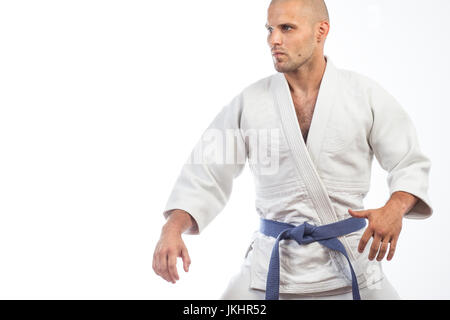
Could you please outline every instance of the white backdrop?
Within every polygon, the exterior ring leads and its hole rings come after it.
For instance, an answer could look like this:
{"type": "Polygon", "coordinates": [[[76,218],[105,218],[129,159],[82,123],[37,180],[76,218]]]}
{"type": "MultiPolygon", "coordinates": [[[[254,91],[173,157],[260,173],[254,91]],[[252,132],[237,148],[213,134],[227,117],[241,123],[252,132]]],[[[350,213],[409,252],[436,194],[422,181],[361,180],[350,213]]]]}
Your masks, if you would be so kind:
{"type": "MultiPolygon", "coordinates": [[[[254,207],[253,181],[248,169],[237,179],[229,204],[200,236],[184,236],[193,262],[189,273],[185,273],[179,260],[180,281],[173,285],[156,276],[152,269],[152,254],[164,220],[161,213],[181,166],[200,135],[221,108],[246,86],[275,72],[266,39],[265,21],[269,0],[119,1],[16,1],[0,1],[0,299],[217,299],[241,264],[251,234],[258,222],[254,207]]],[[[400,101],[415,123],[423,152],[432,159],[430,194],[435,214],[428,220],[405,220],[396,255],[392,261],[384,263],[385,273],[404,299],[450,299],[449,205],[448,199],[449,161],[448,141],[450,48],[448,38],[450,27],[446,21],[450,8],[449,0],[420,1],[416,0],[327,0],[332,27],[324,50],[338,67],[354,70],[377,80],[400,101]]],[[[381,207],[388,198],[386,174],[374,159],[371,190],[365,201],[365,208],[381,207]]]]}

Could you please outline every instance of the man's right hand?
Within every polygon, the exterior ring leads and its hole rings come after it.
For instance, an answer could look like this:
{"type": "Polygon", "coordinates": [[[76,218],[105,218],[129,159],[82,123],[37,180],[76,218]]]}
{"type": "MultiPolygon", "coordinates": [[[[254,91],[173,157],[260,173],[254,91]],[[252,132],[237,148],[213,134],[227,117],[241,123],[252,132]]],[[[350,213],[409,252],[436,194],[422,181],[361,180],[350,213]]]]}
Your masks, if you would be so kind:
{"type": "Polygon", "coordinates": [[[176,212],[171,215],[167,224],[163,227],[160,238],[156,246],[154,253],[152,266],[155,273],[170,282],[175,283],[179,278],[178,272],[176,266],[177,258],[181,257],[183,261],[183,267],[186,273],[189,271],[189,266],[191,262],[187,249],[182,239],[181,235],[185,229],[191,225],[190,216],[184,212],[176,212]],[[190,222],[185,222],[187,216],[190,222]],[[182,218],[184,220],[181,224],[182,218]]]}

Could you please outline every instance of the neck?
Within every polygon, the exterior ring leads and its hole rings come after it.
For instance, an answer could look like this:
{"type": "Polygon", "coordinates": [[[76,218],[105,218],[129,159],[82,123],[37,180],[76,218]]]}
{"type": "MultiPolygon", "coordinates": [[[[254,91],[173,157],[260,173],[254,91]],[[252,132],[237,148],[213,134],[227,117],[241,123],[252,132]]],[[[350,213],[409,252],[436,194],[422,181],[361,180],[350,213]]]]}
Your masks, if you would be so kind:
{"type": "Polygon", "coordinates": [[[314,58],[314,56],[294,71],[285,73],[286,80],[288,81],[291,92],[295,95],[300,95],[307,96],[318,91],[319,90],[322,79],[327,63],[325,57],[322,54],[314,58]]]}

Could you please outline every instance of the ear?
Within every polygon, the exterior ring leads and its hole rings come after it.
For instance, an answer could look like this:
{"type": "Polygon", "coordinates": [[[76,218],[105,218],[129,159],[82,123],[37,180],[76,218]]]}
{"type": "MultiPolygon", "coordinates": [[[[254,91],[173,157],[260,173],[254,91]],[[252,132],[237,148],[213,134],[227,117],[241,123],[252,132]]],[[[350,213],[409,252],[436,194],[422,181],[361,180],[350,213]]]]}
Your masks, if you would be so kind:
{"type": "Polygon", "coordinates": [[[325,42],[326,39],[329,32],[330,26],[328,22],[326,21],[320,21],[318,27],[317,32],[318,32],[317,36],[317,40],[320,42],[325,42]]]}

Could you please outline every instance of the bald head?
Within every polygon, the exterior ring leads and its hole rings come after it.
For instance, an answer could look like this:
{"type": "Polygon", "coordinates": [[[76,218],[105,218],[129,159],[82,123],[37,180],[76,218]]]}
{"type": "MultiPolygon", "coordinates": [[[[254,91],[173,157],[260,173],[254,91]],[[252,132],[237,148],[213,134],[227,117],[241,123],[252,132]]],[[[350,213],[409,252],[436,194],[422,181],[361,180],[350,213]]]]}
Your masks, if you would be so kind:
{"type": "Polygon", "coordinates": [[[282,2],[296,2],[300,4],[301,12],[299,12],[303,15],[307,15],[311,19],[311,23],[315,24],[319,22],[325,21],[329,22],[329,15],[327,7],[324,0],[272,0],[270,5],[275,4],[282,2]]]}
{"type": "Polygon", "coordinates": [[[322,65],[324,60],[323,52],[325,43],[329,30],[329,20],[328,11],[324,0],[271,0],[268,11],[266,27],[268,31],[267,41],[270,48],[274,54],[272,54],[275,68],[279,72],[287,73],[296,72],[305,65],[310,67],[314,65],[322,65]]]}

